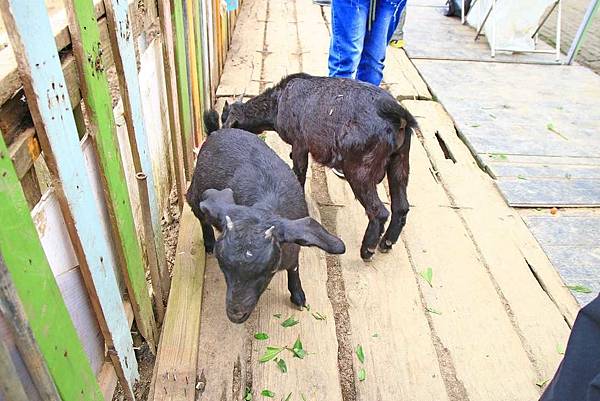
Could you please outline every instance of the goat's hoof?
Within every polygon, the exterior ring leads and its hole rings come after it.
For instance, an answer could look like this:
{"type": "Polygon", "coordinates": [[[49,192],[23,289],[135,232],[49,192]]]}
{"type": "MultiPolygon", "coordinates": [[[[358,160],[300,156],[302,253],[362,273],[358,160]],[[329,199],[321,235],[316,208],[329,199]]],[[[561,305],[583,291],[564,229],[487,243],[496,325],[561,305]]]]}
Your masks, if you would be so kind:
{"type": "Polygon", "coordinates": [[[299,310],[302,311],[303,309],[306,305],[306,300],[304,292],[300,292],[295,294],[291,294],[290,299],[291,303],[299,310]]]}
{"type": "Polygon", "coordinates": [[[362,249],[361,252],[361,258],[362,258],[364,262],[368,262],[372,261],[375,251],[375,250],[366,249],[362,249]]]}
{"type": "Polygon", "coordinates": [[[391,241],[387,240],[382,240],[379,244],[379,251],[382,253],[388,253],[392,248],[394,244],[391,241]]]}

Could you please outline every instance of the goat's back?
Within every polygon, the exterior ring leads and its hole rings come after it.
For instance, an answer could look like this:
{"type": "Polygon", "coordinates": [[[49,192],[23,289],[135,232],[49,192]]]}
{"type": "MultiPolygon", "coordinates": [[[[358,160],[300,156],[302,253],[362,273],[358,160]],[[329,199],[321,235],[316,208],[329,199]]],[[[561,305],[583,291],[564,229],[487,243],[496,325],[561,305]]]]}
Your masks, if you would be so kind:
{"type": "Polygon", "coordinates": [[[408,126],[416,125],[413,117],[385,90],[370,84],[350,79],[327,77],[304,77],[290,80],[283,89],[279,98],[277,124],[278,129],[303,136],[317,135],[322,145],[339,146],[345,142],[348,147],[359,146],[372,142],[387,142],[392,150],[401,146],[404,138],[398,137],[399,119],[404,119],[408,126]]]}
{"type": "Polygon", "coordinates": [[[202,146],[199,153],[191,185],[188,191],[187,198],[192,208],[199,204],[202,194],[209,188],[220,190],[227,188],[233,189],[236,204],[249,206],[267,200],[282,217],[293,219],[304,217],[308,215],[304,193],[293,172],[283,160],[256,135],[237,129],[222,129],[211,133],[202,146]]]}

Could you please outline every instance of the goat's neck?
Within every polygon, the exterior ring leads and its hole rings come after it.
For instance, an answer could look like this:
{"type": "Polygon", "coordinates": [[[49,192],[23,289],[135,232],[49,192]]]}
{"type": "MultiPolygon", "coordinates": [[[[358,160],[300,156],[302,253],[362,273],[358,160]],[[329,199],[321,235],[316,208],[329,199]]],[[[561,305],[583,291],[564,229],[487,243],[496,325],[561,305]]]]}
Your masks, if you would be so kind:
{"type": "Polygon", "coordinates": [[[245,112],[246,116],[251,116],[256,121],[257,125],[269,130],[276,130],[276,120],[278,103],[277,98],[277,94],[270,91],[250,99],[245,105],[246,109],[245,112]]]}

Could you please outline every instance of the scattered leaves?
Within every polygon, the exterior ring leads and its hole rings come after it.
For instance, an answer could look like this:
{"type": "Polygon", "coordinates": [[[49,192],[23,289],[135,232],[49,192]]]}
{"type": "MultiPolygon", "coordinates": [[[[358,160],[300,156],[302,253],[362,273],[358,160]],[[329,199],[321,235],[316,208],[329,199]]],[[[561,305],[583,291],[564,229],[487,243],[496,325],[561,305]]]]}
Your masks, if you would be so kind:
{"type": "Polygon", "coordinates": [[[277,314],[273,314],[273,318],[274,317],[278,319],[280,319],[282,315],[279,313],[277,314]]]}
{"type": "Polygon", "coordinates": [[[259,134],[258,136],[262,141],[266,141],[266,134],[262,133],[264,134],[259,134]]]}
{"type": "Polygon", "coordinates": [[[366,372],[364,368],[361,368],[358,373],[358,378],[361,382],[365,380],[366,378],[366,372]]]}
{"type": "Polygon", "coordinates": [[[282,352],[284,348],[278,347],[274,347],[268,346],[264,354],[260,357],[259,362],[264,363],[269,361],[275,358],[282,352]]]}
{"type": "Polygon", "coordinates": [[[305,396],[302,392],[300,395],[301,395],[302,401],[307,401],[305,396]]]}
{"type": "Polygon", "coordinates": [[[261,395],[265,397],[274,398],[275,394],[275,393],[267,389],[264,389],[261,391],[261,395]]]}
{"type": "Polygon", "coordinates": [[[521,180],[527,180],[527,179],[526,177],[522,175],[518,175],[517,178],[521,180]]]}
{"type": "Polygon", "coordinates": [[[303,345],[299,338],[299,336],[293,346],[292,351],[295,357],[302,359],[306,356],[306,352],[303,348],[303,345]]]}
{"type": "Polygon", "coordinates": [[[427,307],[425,308],[427,312],[439,315],[441,315],[443,314],[439,311],[435,309],[430,307],[427,307]]]}
{"type": "Polygon", "coordinates": [[[294,318],[296,317],[293,316],[291,316],[281,323],[281,327],[282,326],[285,328],[291,327],[299,323],[299,321],[294,318]]]}
{"type": "Polygon", "coordinates": [[[269,337],[267,333],[262,332],[258,332],[254,334],[254,338],[258,340],[267,340],[269,337]]]}
{"type": "Polygon", "coordinates": [[[317,320],[326,320],[326,316],[320,313],[321,312],[315,312],[317,313],[312,313],[312,316],[317,320]]]}
{"type": "Polygon", "coordinates": [[[545,378],[547,379],[544,379],[536,383],[537,386],[541,388],[542,388],[548,383],[550,379],[549,378],[545,378]]]}
{"type": "Polygon", "coordinates": [[[282,373],[287,373],[287,366],[285,360],[284,360],[281,358],[275,360],[277,365],[279,369],[282,373]]]}
{"type": "Polygon", "coordinates": [[[292,393],[290,392],[288,395],[283,401],[289,401],[291,397],[292,393]]]}
{"type": "Polygon", "coordinates": [[[433,268],[429,267],[427,269],[421,272],[420,273],[421,277],[428,283],[431,288],[432,286],[432,280],[433,274],[432,269],[433,268]]]}
{"type": "Polygon", "coordinates": [[[548,130],[554,133],[562,138],[566,140],[568,140],[568,138],[566,137],[558,131],[556,129],[552,123],[548,123],[546,127],[548,130]]]}
{"type": "Polygon", "coordinates": [[[252,393],[250,389],[251,388],[246,387],[245,390],[243,401],[252,401],[253,397],[252,398],[252,393]]]}
{"type": "Polygon", "coordinates": [[[362,347],[363,346],[359,344],[356,349],[355,351],[358,358],[361,363],[364,363],[365,357],[364,352],[362,347]]]}
{"type": "Polygon", "coordinates": [[[379,337],[379,334],[378,333],[375,333],[371,336],[375,338],[379,337]]]}
{"type": "Polygon", "coordinates": [[[311,311],[311,307],[310,304],[306,304],[304,307],[304,309],[305,309],[309,312],[311,311]]]}
{"type": "Polygon", "coordinates": [[[475,128],[480,127],[480,124],[474,123],[472,124],[470,124],[470,126],[475,128]]]}
{"type": "Polygon", "coordinates": [[[560,345],[562,344],[557,344],[556,346],[556,350],[559,355],[563,355],[565,354],[565,350],[564,346],[560,345]]]}
{"type": "Polygon", "coordinates": [[[592,292],[593,291],[589,288],[582,285],[574,285],[572,286],[567,286],[570,290],[575,292],[587,294],[592,292]]]}

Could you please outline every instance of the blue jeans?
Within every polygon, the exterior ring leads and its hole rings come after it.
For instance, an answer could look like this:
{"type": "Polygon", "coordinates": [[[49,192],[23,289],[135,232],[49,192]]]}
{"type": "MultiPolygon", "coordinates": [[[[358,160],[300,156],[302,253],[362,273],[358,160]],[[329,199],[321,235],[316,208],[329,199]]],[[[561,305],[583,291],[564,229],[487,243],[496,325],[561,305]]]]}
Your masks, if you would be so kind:
{"type": "Polygon", "coordinates": [[[370,0],[332,0],[332,35],[329,54],[329,76],[348,78],[355,78],[362,81],[371,83],[378,86],[382,81],[385,56],[391,26],[400,5],[404,0],[376,0],[375,20],[368,31],[368,24],[370,0]]]}
{"type": "Polygon", "coordinates": [[[403,26],[405,21],[406,15],[406,6],[407,0],[401,0],[398,8],[392,19],[388,33],[388,43],[393,39],[398,40],[403,38],[403,26]]]}

